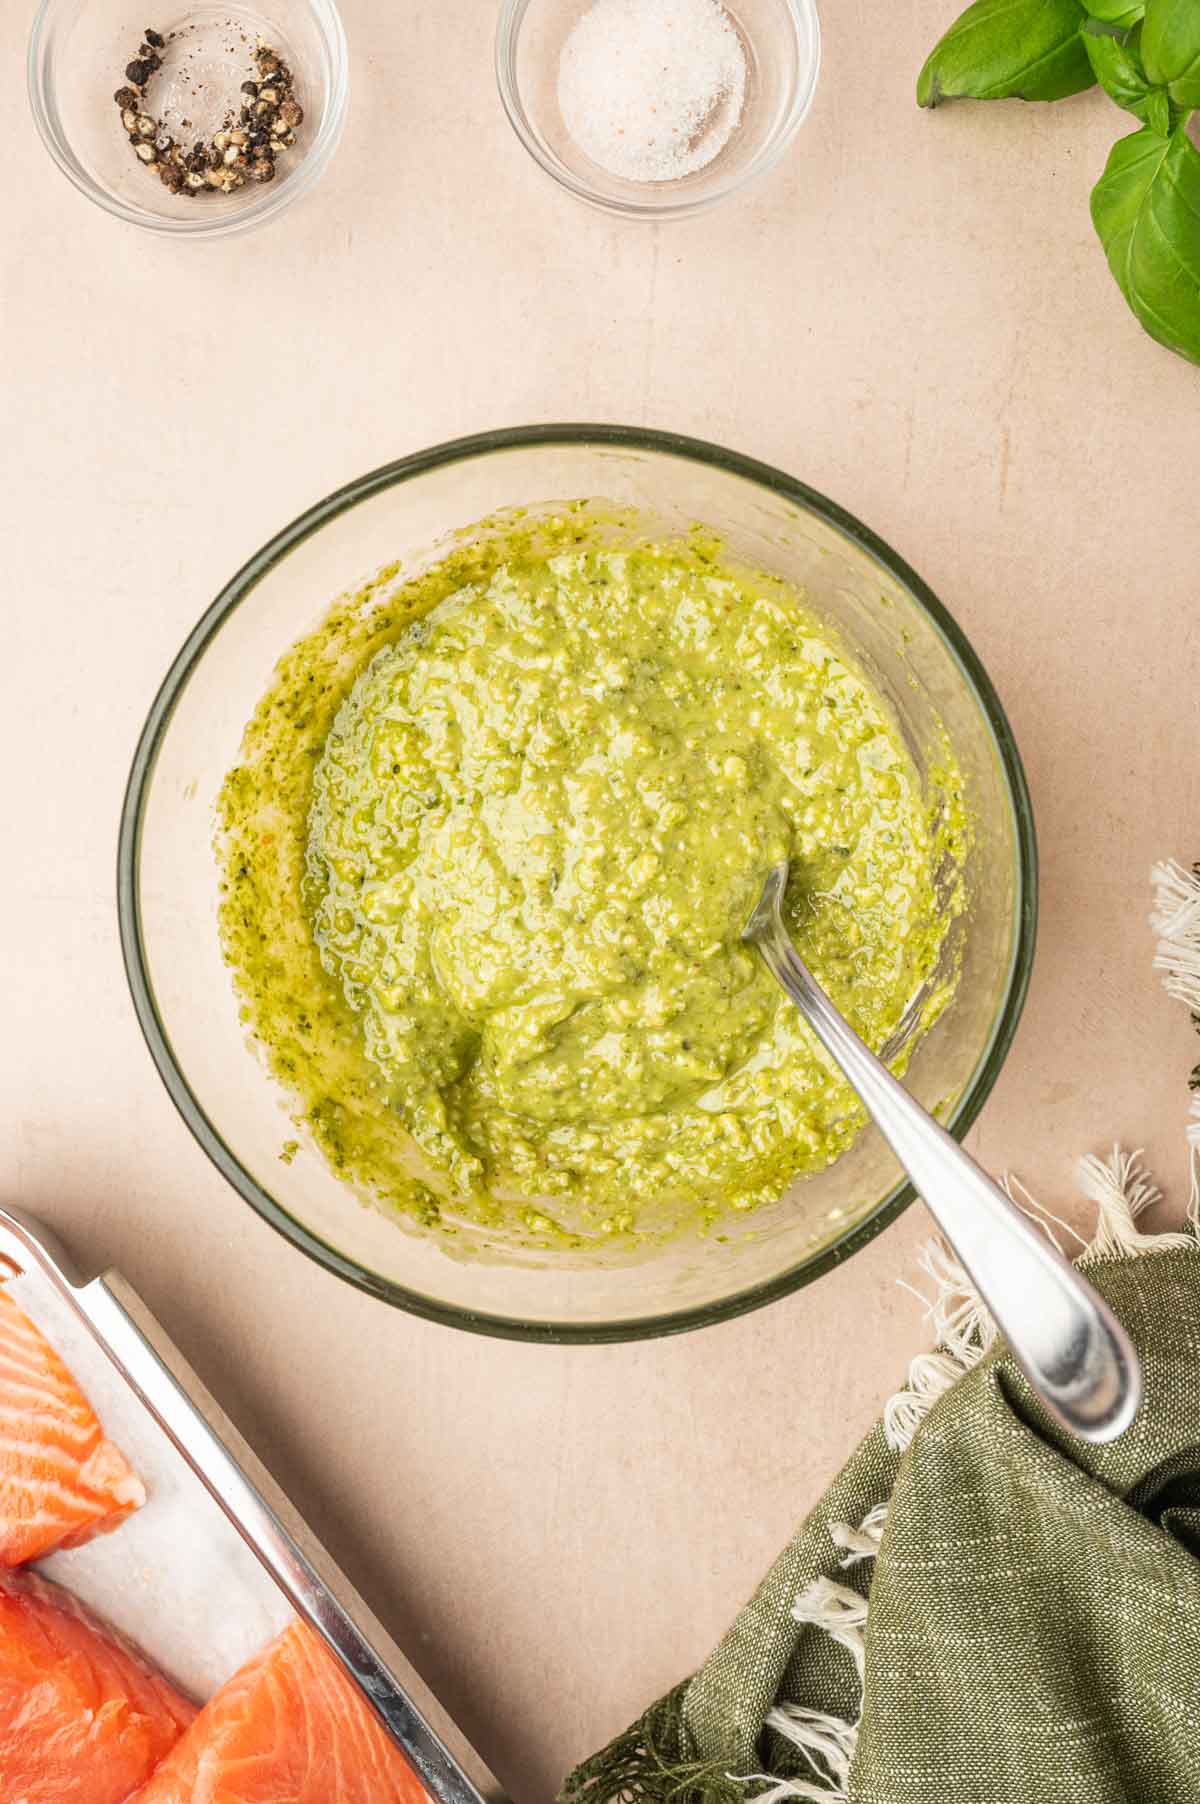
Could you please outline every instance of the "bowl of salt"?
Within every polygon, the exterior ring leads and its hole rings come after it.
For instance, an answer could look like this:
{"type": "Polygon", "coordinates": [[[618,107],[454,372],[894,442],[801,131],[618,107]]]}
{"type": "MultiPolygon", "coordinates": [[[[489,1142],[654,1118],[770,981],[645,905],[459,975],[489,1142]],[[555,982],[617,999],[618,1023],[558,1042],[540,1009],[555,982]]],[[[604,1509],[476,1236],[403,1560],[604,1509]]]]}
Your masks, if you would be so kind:
{"type": "Polygon", "coordinates": [[[820,69],[820,33],[813,0],[571,0],[503,0],[496,39],[496,69],[501,98],[516,134],[540,167],[578,198],[620,215],[653,218],[681,216],[707,209],[776,164],[810,109],[820,69]]]}

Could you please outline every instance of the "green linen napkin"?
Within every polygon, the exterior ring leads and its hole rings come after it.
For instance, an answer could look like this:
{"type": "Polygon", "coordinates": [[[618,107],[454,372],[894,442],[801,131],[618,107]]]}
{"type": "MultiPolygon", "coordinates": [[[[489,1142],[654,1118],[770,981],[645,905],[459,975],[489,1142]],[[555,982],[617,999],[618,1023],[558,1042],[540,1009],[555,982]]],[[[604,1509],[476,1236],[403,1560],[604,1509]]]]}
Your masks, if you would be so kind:
{"type": "MultiPolygon", "coordinates": [[[[1084,1161],[1084,1184],[1100,1210],[1098,1235],[1080,1262],[1132,1335],[1145,1367],[1145,1399],[1133,1427],[1107,1447],[1072,1442],[1049,1420],[944,1249],[927,1252],[940,1350],[914,1360],[906,1385],[811,1513],[704,1666],[565,1781],[564,1804],[744,1804],[793,1798],[890,1804],[1193,1804],[1200,1798],[1200,1252],[1194,1216],[1188,1233],[1142,1235],[1135,1218],[1158,1194],[1135,1160],[1116,1153],[1109,1164],[1084,1161]]],[[[1160,964],[1172,993],[1200,1004],[1200,883],[1173,864],[1156,870],[1160,964]]]]}

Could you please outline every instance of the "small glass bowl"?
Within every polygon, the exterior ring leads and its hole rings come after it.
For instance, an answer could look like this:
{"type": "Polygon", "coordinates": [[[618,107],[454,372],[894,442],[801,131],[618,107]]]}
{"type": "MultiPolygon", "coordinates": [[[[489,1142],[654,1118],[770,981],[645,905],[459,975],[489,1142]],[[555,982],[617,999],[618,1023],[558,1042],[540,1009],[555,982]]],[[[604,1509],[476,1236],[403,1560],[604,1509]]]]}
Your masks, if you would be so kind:
{"type": "Polygon", "coordinates": [[[311,188],[329,162],[341,135],[347,102],[347,45],[333,0],[264,0],[264,11],[253,5],[200,6],[158,14],[143,0],[43,0],[33,25],[28,54],[28,89],[36,126],[57,165],[79,190],[114,216],[155,232],[187,238],[227,236],[266,222],[311,188]],[[167,38],[163,65],[147,89],[145,110],[186,138],[208,138],[221,126],[225,110],[241,104],[240,83],[257,76],[252,54],[258,37],[278,51],[294,75],[294,95],[305,111],[295,145],[279,157],[275,179],[263,185],[251,182],[231,193],[174,194],[133,156],[112,94],[126,84],[125,65],[135,58],[147,24],[167,38]]]}
{"type": "Polygon", "coordinates": [[[621,216],[658,219],[684,216],[708,209],[778,163],[812,105],[820,68],[820,29],[814,0],[726,0],[725,10],[741,37],[747,65],[747,85],[741,118],[724,148],[704,167],[672,181],[636,182],[608,173],[575,144],[567,130],[558,102],[558,66],[565,41],[594,0],[502,0],[496,39],[496,72],[502,102],[517,136],[542,169],[580,199],[621,216]]]}

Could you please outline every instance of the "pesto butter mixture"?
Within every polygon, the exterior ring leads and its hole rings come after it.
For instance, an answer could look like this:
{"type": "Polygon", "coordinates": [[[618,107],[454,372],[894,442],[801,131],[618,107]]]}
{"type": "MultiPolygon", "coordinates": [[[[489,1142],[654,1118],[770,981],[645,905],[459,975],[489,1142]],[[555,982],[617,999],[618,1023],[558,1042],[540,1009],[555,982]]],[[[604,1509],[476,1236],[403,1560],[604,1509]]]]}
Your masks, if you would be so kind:
{"type": "Polygon", "coordinates": [[[943,1008],[953,986],[935,976],[952,912],[938,873],[963,826],[954,770],[927,796],[890,712],[823,626],[780,581],[723,567],[701,542],[488,557],[417,617],[377,627],[374,654],[332,693],[302,788],[303,863],[295,898],[323,973],[323,1002],[305,1013],[300,1039],[339,1036],[358,1068],[340,1095],[307,1074],[300,1043],[279,1033],[277,1007],[291,978],[285,953],[265,977],[250,955],[271,943],[271,924],[255,910],[244,827],[259,795],[242,767],[227,784],[226,825],[234,834],[225,939],[259,1035],[275,1045],[275,1067],[309,1104],[309,1126],[346,1174],[427,1222],[494,1221],[527,1236],[639,1236],[776,1199],[792,1175],[823,1169],[851,1143],[863,1120],[852,1093],[740,935],[770,865],[791,859],[790,923],[805,957],[857,1030],[878,1050],[943,1008]]]}

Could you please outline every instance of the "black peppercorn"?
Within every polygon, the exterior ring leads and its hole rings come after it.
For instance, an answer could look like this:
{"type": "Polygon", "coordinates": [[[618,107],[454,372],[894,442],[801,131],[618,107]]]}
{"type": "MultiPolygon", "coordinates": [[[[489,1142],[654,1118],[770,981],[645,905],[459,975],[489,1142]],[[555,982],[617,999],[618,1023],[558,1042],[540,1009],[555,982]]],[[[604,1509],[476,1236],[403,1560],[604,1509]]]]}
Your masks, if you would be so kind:
{"type": "Polygon", "coordinates": [[[296,141],[295,127],[303,118],[303,110],[293,96],[291,72],[274,51],[261,43],[255,53],[258,77],[241,83],[236,108],[231,105],[219,130],[209,139],[197,139],[189,150],[177,142],[161,118],[153,117],[145,93],[148,82],[163,65],[161,51],[170,40],[148,26],[138,53],[125,70],[130,86],[119,89],[113,97],[138,160],[157,173],[170,193],[232,192],[249,178],[260,183],[272,181],[276,174],[275,156],[296,141]]]}

